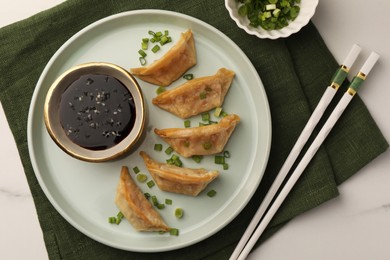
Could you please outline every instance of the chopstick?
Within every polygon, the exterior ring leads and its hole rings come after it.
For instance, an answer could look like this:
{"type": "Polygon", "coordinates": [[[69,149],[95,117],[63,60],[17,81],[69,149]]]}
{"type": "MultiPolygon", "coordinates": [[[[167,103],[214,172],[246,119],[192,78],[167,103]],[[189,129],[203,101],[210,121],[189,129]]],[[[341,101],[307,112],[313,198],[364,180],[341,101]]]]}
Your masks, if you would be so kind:
{"type": "Polygon", "coordinates": [[[379,58],[378,54],[373,51],[360,70],[351,82],[348,89],[339,102],[312,143],[292,174],[270,207],[263,219],[259,218],[253,219],[256,223],[260,222],[255,231],[250,238],[249,237],[245,237],[246,242],[249,239],[245,246],[242,251],[232,255],[231,259],[245,259],[264,230],[269,223],[276,212],[303,172],[337,121],[360,87],[379,58]]]}
{"type": "MultiPolygon", "coordinates": [[[[358,45],[354,45],[340,68],[335,74],[332,84],[327,88],[318,105],[309,120],[297,141],[267,194],[253,218],[230,258],[231,260],[236,259],[240,254],[248,240],[251,238],[252,243],[247,245],[245,250],[242,255],[247,255],[261,233],[270,220],[270,218],[263,228],[253,239],[251,235],[262,218],[268,207],[288,173],[292,165],[295,161],[300,152],[323,113],[339,87],[346,77],[349,69],[356,59],[361,49],[358,45]]],[[[360,73],[353,80],[348,91],[348,95],[344,97],[342,102],[340,101],[341,104],[345,104],[349,96],[354,96],[352,94],[358,83],[360,84],[364,81],[365,77],[374,65],[379,56],[373,53],[362,68],[360,73]]],[[[316,139],[317,143],[321,139],[316,139]]],[[[339,105],[338,109],[343,108],[339,105]]],[[[276,211],[280,205],[274,210],[276,211]]]]}
{"type": "Polygon", "coordinates": [[[331,81],[331,83],[326,89],[317,106],[313,112],[307,123],[279,172],[272,185],[268,191],[260,206],[235,249],[229,260],[233,260],[237,258],[242,250],[258,224],[281,185],[289,171],[311,134],[329,104],[335,95],[340,86],[346,78],[350,69],[360,53],[361,49],[358,45],[354,44],[345,59],[335,73],[331,81]]]}

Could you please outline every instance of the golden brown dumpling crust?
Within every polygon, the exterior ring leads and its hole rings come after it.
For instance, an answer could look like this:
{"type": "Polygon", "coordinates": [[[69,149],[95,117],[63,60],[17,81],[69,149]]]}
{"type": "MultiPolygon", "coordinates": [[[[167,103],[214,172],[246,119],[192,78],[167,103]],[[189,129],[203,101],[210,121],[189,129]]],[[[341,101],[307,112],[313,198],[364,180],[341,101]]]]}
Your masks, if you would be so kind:
{"type": "Polygon", "coordinates": [[[163,86],[167,86],[177,79],[182,75],[190,68],[195,65],[197,61],[196,57],[196,53],[195,44],[192,31],[188,30],[182,34],[178,42],[161,58],[148,66],[130,69],[130,72],[135,76],[145,81],[156,85],[163,86]]]}
{"type": "Polygon", "coordinates": [[[194,155],[208,155],[222,152],[224,148],[240,119],[239,115],[231,114],[220,120],[218,124],[189,128],[179,128],[157,129],[153,131],[162,138],[179,154],[185,157],[190,157],[194,155]]]}
{"type": "Polygon", "coordinates": [[[144,160],[145,164],[153,178],[156,182],[158,186],[161,190],[171,192],[188,195],[196,196],[207,187],[207,185],[220,175],[218,171],[208,171],[204,169],[193,169],[181,167],[176,166],[158,162],[152,159],[149,155],[142,151],[141,150],[140,154],[144,160]]]}
{"type": "Polygon", "coordinates": [[[135,183],[130,175],[127,167],[123,166],[121,171],[119,185],[118,183],[115,201],[116,204],[119,209],[136,230],[141,231],[167,231],[171,228],[167,226],[157,211],[153,207],[150,202],[146,199],[143,193],[135,183]]]}
{"type": "Polygon", "coordinates": [[[159,95],[152,100],[153,104],[167,111],[176,115],[181,118],[187,118],[218,107],[222,106],[225,97],[230,87],[235,74],[234,72],[225,68],[220,68],[215,75],[197,78],[189,81],[178,87],[164,92],[159,95]]]}

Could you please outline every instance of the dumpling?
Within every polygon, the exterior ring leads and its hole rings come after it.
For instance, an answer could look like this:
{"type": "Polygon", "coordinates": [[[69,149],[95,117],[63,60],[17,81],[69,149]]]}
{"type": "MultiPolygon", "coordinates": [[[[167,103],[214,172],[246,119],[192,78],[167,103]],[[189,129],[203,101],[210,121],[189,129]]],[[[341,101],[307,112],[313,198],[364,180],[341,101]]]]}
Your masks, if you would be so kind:
{"type": "Polygon", "coordinates": [[[235,74],[234,72],[225,68],[220,68],[215,75],[197,78],[189,81],[178,87],[164,92],[160,94],[152,100],[153,104],[181,118],[187,118],[201,113],[213,109],[213,108],[222,106],[225,96],[229,89],[235,74]]]}
{"type": "Polygon", "coordinates": [[[119,185],[118,183],[117,190],[115,200],[116,205],[123,214],[127,220],[131,223],[134,228],[139,231],[168,231],[171,229],[165,223],[157,211],[153,207],[151,203],[147,200],[143,193],[135,183],[130,175],[127,167],[123,166],[121,171],[119,185]]]}
{"type": "Polygon", "coordinates": [[[180,128],[156,129],[153,131],[162,138],[179,154],[185,157],[189,157],[195,155],[206,155],[215,154],[223,151],[224,148],[240,119],[239,115],[231,114],[220,120],[218,124],[189,128],[180,128]]]}
{"type": "Polygon", "coordinates": [[[167,86],[177,79],[182,75],[190,68],[195,65],[197,61],[196,56],[196,52],[194,40],[192,31],[188,30],[182,34],[178,42],[161,58],[148,66],[130,69],[130,72],[135,76],[145,81],[156,85],[163,86],[167,86]]]}
{"type": "Polygon", "coordinates": [[[154,160],[146,153],[141,151],[140,154],[144,160],[145,164],[153,178],[156,182],[158,186],[161,190],[171,192],[194,196],[196,196],[207,187],[207,185],[220,175],[218,171],[208,171],[204,169],[191,169],[163,163],[160,163],[154,160]]]}

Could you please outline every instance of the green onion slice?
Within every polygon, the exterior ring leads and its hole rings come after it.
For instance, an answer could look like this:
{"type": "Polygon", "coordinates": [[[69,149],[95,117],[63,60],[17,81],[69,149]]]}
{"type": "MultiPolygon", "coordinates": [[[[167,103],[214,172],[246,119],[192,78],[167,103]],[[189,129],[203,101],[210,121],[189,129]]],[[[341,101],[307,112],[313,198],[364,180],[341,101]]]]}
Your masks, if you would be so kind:
{"type": "Polygon", "coordinates": [[[205,122],[210,121],[210,114],[206,112],[201,114],[202,120],[203,121],[207,121],[205,122]]]}
{"type": "Polygon", "coordinates": [[[223,156],[216,155],[214,160],[215,164],[223,164],[221,165],[225,164],[225,157],[223,156]]]}
{"type": "Polygon", "coordinates": [[[187,80],[191,80],[195,77],[194,76],[193,74],[187,74],[183,75],[183,78],[187,80]]]}
{"type": "Polygon", "coordinates": [[[207,150],[211,149],[212,145],[212,143],[210,142],[205,142],[207,143],[203,143],[203,147],[206,151],[207,150]]]}
{"type": "Polygon", "coordinates": [[[202,161],[203,157],[202,155],[193,155],[192,158],[196,163],[200,163],[202,161]]]}
{"type": "Polygon", "coordinates": [[[179,229],[173,228],[171,229],[170,229],[169,233],[170,231],[170,235],[177,236],[179,235],[179,229]]]}
{"type": "Polygon", "coordinates": [[[139,183],[144,183],[146,182],[148,178],[145,174],[141,173],[139,173],[138,175],[137,173],[136,179],[137,177],[137,181],[141,182],[139,183]]]}
{"type": "Polygon", "coordinates": [[[153,188],[151,187],[155,186],[155,184],[153,180],[151,180],[147,182],[147,186],[150,188],[153,188]]]}
{"type": "Polygon", "coordinates": [[[166,154],[169,155],[174,151],[172,147],[168,147],[165,151],[166,154]]]}
{"type": "Polygon", "coordinates": [[[223,170],[228,170],[229,169],[229,165],[226,163],[224,163],[223,166],[223,170]]]}
{"type": "Polygon", "coordinates": [[[139,168],[137,166],[133,168],[134,173],[137,174],[140,172],[139,168]]]}
{"type": "Polygon", "coordinates": [[[154,53],[155,53],[160,50],[160,46],[156,45],[150,50],[154,53]]]}
{"type": "Polygon", "coordinates": [[[154,146],[154,150],[157,151],[162,151],[163,145],[161,144],[155,144],[154,146]]]}
{"type": "Polygon", "coordinates": [[[180,219],[184,216],[184,212],[182,208],[176,208],[174,213],[176,218],[180,219]]]}
{"type": "Polygon", "coordinates": [[[140,64],[143,66],[146,65],[146,59],[143,57],[139,57],[140,64]]]}
{"type": "Polygon", "coordinates": [[[209,197],[213,197],[218,193],[214,190],[209,190],[211,191],[207,192],[207,196],[209,197]]]}
{"type": "Polygon", "coordinates": [[[158,95],[166,91],[165,87],[161,86],[159,86],[156,90],[156,94],[158,95]]]}

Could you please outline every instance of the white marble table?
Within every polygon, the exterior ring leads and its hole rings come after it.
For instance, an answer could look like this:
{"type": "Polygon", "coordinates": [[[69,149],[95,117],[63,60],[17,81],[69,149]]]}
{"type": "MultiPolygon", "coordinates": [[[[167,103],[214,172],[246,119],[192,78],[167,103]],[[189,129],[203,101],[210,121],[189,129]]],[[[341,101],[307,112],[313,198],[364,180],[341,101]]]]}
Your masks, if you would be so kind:
{"type": "MultiPolygon", "coordinates": [[[[340,186],[340,196],[296,218],[251,254],[250,259],[340,259],[390,259],[390,251],[389,247],[390,233],[390,149],[346,182],[340,186]]],[[[361,0],[321,0],[313,20],[331,51],[340,62],[354,42],[359,44],[364,50],[358,63],[362,63],[373,49],[381,55],[381,59],[369,76],[360,94],[386,138],[390,142],[390,89],[387,78],[390,71],[390,38],[389,34],[390,18],[388,11],[390,7],[390,1],[384,0],[365,1],[361,0]]],[[[0,255],[0,259],[47,259],[47,255],[32,199],[14,141],[5,118],[3,110],[0,105],[0,255]]],[[[63,1],[64,0],[0,0],[0,27],[28,17],[63,1]]]]}

